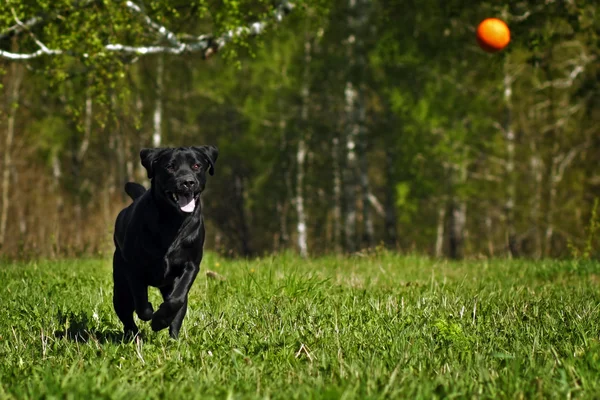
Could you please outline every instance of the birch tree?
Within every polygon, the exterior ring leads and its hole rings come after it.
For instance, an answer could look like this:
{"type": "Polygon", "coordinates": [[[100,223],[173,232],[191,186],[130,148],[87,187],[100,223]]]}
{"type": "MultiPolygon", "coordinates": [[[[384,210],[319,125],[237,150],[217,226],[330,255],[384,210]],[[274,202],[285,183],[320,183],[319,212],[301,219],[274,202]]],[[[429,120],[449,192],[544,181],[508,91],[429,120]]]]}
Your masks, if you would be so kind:
{"type": "MultiPolygon", "coordinates": [[[[22,66],[12,64],[10,72],[10,85],[6,99],[8,116],[4,143],[2,171],[2,193],[0,215],[0,250],[5,242],[8,217],[10,207],[11,195],[11,172],[13,169],[12,155],[16,121],[20,100],[21,84],[24,72],[22,66]]],[[[17,44],[12,44],[15,48],[17,44]]]]}

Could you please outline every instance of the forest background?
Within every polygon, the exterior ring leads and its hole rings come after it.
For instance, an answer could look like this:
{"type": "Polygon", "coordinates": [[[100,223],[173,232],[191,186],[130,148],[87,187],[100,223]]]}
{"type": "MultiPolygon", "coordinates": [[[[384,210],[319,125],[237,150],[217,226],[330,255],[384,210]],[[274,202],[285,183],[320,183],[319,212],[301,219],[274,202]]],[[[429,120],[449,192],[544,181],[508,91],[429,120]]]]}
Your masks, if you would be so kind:
{"type": "Polygon", "coordinates": [[[149,184],[138,157],[142,147],[215,144],[220,150],[215,176],[210,178],[203,199],[208,230],[207,248],[228,256],[254,256],[290,250],[304,256],[331,253],[355,253],[381,246],[440,257],[597,257],[595,201],[600,195],[600,6],[594,1],[525,1],[389,0],[213,1],[3,0],[0,15],[0,64],[3,100],[0,106],[0,251],[5,258],[57,257],[105,254],[111,251],[113,222],[119,210],[130,202],[122,188],[127,180],[149,184]],[[502,17],[510,26],[513,40],[504,51],[490,55],[480,49],[475,39],[476,25],[486,17],[502,17]]]}

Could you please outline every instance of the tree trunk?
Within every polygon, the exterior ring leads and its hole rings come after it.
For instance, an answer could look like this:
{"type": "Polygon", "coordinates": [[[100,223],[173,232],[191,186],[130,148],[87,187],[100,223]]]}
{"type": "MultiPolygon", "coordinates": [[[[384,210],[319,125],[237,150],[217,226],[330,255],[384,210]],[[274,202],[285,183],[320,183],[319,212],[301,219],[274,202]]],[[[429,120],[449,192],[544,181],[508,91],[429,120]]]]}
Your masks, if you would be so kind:
{"type": "MultiPolygon", "coordinates": [[[[464,249],[466,234],[466,223],[467,207],[465,199],[464,199],[454,194],[451,204],[450,219],[449,242],[449,254],[452,259],[462,259],[464,256],[464,249]]],[[[464,162],[459,168],[459,179],[461,184],[466,184],[467,173],[466,162],[464,162]]]]}
{"type": "Polygon", "coordinates": [[[10,174],[13,167],[12,158],[12,149],[15,132],[15,124],[19,101],[20,88],[23,76],[23,71],[22,66],[14,61],[11,65],[11,76],[10,93],[7,103],[8,114],[6,135],[4,145],[3,164],[2,187],[2,207],[0,213],[0,249],[4,248],[5,242],[8,216],[10,201],[10,174]]]}
{"type": "MultiPolygon", "coordinates": [[[[30,215],[27,211],[27,207],[33,207],[37,206],[28,202],[24,202],[17,205],[16,210],[16,216],[18,223],[18,230],[19,234],[18,239],[18,249],[20,254],[26,254],[29,249],[27,248],[33,244],[33,240],[28,240],[27,235],[28,226],[27,215],[30,215]]],[[[19,173],[17,168],[12,164],[12,169],[11,176],[12,174],[13,187],[18,187],[19,183],[19,173]]]]}
{"type": "Polygon", "coordinates": [[[356,96],[356,91],[353,86],[352,82],[347,82],[345,91],[346,115],[346,164],[344,170],[344,207],[345,219],[344,223],[345,245],[346,251],[350,253],[356,251],[356,171],[356,140],[359,128],[354,117],[356,96]]]}
{"type": "Polygon", "coordinates": [[[493,241],[494,236],[493,225],[492,217],[490,215],[486,215],[485,220],[485,224],[487,236],[488,240],[487,239],[488,252],[488,256],[493,258],[495,254],[494,242],[493,241]]]}
{"type": "MultiPolygon", "coordinates": [[[[550,144],[550,154],[545,163],[546,168],[547,186],[548,187],[545,220],[545,227],[543,251],[543,256],[547,257],[551,254],[552,238],[554,230],[553,222],[554,206],[554,202],[556,195],[556,183],[555,176],[556,162],[555,153],[558,149],[557,134],[557,127],[554,121],[557,121],[556,102],[556,98],[554,86],[550,85],[548,96],[549,104],[549,116],[551,127],[548,131],[545,138],[545,142],[550,144]]],[[[550,45],[548,61],[544,68],[548,80],[552,83],[553,77],[551,66],[554,58],[554,46],[550,45]]]]}
{"type": "Polygon", "coordinates": [[[280,230],[276,246],[277,251],[287,248],[289,241],[288,218],[288,213],[290,201],[293,196],[291,188],[292,187],[290,170],[289,165],[289,158],[287,151],[287,122],[284,116],[284,109],[283,100],[280,96],[277,101],[280,116],[279,125],[281,138],[280,145],[280,154],[282,154],[284,158],[282,170],[284,187],[284,198],[279,202],[277,206],[279,218],[279,226],[280,230]]]}
{"type": "Polygon", "coordinates": [[[558,186],[563,180],[565,171],[575,159],[580,152],[587,148],[588,144],[589,143],[585,142],[572,148],[567,152],[555,156],[552,160],[548,181],[549,190],[548,195],[548,204],[546,212],[546,221],[545,244],[544,256],[548,257],[551,256],[552,244],[552,240],[554,232],[554,215],[555,211],[558,186]]]}
{"type": "Polygon", "coordinates": [[[242,256],[252,256],[252,251],[251,246],[245,206],[245,187],[243,179],[239,174],[235,174],[235,179],[234,183],[235,187],[236,201],[236,206],[240,221],[238,225],[239,227],[239,233],[242,256]]]}
{"type": "Polygon", "coordinates": [[[371,193],[368,171],[367,148],[367,134],[365,124],[365,119],[366,115],[365,109],[364,90],[361,90],[360,100],[358,105],[359,109],[359,117],[361,122],[359,140],[360,145],[359,158],[359,162],[360,166],[359,171],[359,179],[362,192],[363,232],[363,241],[367,248],[371,248],[374,243],[374,228],[369,197],[371,193]]]}
{"type": "Polygon", "coordinates": [[[554,232],[554,222],[555,202],[557,191],[557,186],[558,182],[556,168],[556,162],[553,160],[548,177],[548,196],[546,214],[546,225],[544,237],[544,257],[548,257],[551,255],[552,247],[552,240],[554,232]]]}
{"type": "Polygon", "coordinates": [[[115,150],[116,160],[113,176],[114,181],[112,187],[116,186],[121,195],[121,199],[124,201],[128,199],[128,197],[124,190],[124,186],[128,176],[127,167],[125,159],[126,155],[126,148],[124,139],[125,133],[119,128],[115,128],[115,130],[112,134],[115,136],[116,152],[115,150]]]}
{"type": "Polygon", "coordinates": [[[296,188],[296,197],[295,202],[297,217],[298,248],[301,257],[305,258],[308,254],[306,224],[306,218],[304,206],[304,195],[303,191],[304,179],[305,170],[304,172],[306,153],[306,144],[303,138],[300,138],[298,142],[297,157],[296,188]]]}
{"type": "Polygon", "coordinates": [[[125,181],[135,181],[134,168],[134,160],[137,160],[137,154],[131,154],[131,135],[127,134],[128,133],[123,133],[124,147],[123,152],[126,159],[125,172],[126,176],[125,177],[125,181]]]}
{"type": "Polygon", "coordinates": [[[533,233],[534,237],[533,244],[533,255],[535,259],[539,259],[542,255],[542,241],[540,225],[541,226],[540,216],[542,207],[543,175],[543,163],[541,158],[537,153],[537,149],[534,143],[532,143],[531,148],[530,168],[535,183],[532,200],[530,217],[531,215],[531,222],[533,226],[533,233]]]}
{"type": "Polygon", "coordinates": [[[437,258],[441,258],[443,255],[443,248],[445,232],[446,203],[446,202],[442,200],[438,206],[438,213],[436,234],[435,255],[437,258]]]}
{"type": "Polygon", "coordinates": [[[163,105],[162,99],[163,97],[164,61],[164,56],[160,54],[157,58],[156,71],[156,93],[155,106],[153,118],[153,128],[152,143],[153,147],[160,147],[162,143],[162,127],[163,105]]]}
{"type": "Polygon", "coordinates": [[[148,146],[145,135],[141,134],[144,132],[144,126],[142,122],[144,118],[144,105],[142,95],[138,92],[136,99],[136,118],[140,118],[139,119],[141,125],[138,131],[136,132],[138,136],[134,142],[137,147],[134,153],[135,155],[134,160],[136,160],[135,165],[135,173],[136,181],[141,183],[148,187],[149,187],[149,181],[147,178],[146,170],[141,163],[139,157],[139,151],[144,147],[148,146]]]}
{"type": "Polygon", "coordinates": [[[307,148],[306,145],[306,136],[309,122],[308,120],[309,116],[310,76],[311,48],[311,43],[308,34],[305,38],[304,49],[304,66],[303,79],[301,93],[301,122],[300,127],[301,131],[299,135],[296,162],[297,160],[296,181],[296,196],[295,203],[297,215],[297,237],[300,256],[305,259],[308,255],[306,216],[304,205],[304,186],[305,168],[307,148]]]}
{"type": "Polygon", "coordinates": [[[506,243],[510,258],[518,256],[518,245],[516,239],[516,233],[514,216],[514,212],[516,192],[516,179],[514,171],[515,149],[515,135],[512,120],[512,86],[513,78],[509,73],[508,69],[509,63],[508,55],[505,60],[503,81],[504,85],[505,117],[504,132],[506,144],[506,162],[507,190],[505,202],[506,232],[506,243]]]}
{"type": "MultiPolygon", "coordinates": [[[[346,163],[344,171],[345,241],[346,251],[353,252],[357,250],[356,236],[357,232],[356,222],[357,218],[356,203],[359,184],[363,191],[368,186],[368,175],[358,176],[360,172],[366,175],[367,171],[359,171],[357,162],[363,164],[363,157],[367,156],[361,153],[367,148],[362,145],[358,148],[358,141],[366,138],[365,112],[366,108],[364,84],[366,67],[366,50],[364,41],[369,29],[368,21],[370,0],[349,0],[347,24],[349,33],[347,39],[347,75],[345,89],[345,103],[346,125],[345,130],[346,152],[346,163]],[[357,156],[357,151],[362,152],[357,156]]],[[[366,237],[372,236],[372,221],[369,211],[368,190],[363,196],[363,219],[366,237]]],[[[366,168],[366,158],[364,162],[366,168]]]]}
{"type": "Polygon", "coordinates": [[[397,246],[396,211],[396,206],[395,201],[396,197],[395,180],[395,166],[393,153],[390,149],[386,149],[385,166],[386,176],[385,199],[385,214],[384,218],[385,228],[385,235],[384,240],[388,249],[397,246]]]}
{"type": "MultiPolygon", "coordinates": [[[[87,150],[88,150],[91,136],[93,116],[93,103],[90,82],[87,89],[86,96],[84,116],[84,129],[82,141],[74,150],[75,154],[73,165],[76,195],[74,210],[75,230],[74,228],[75,248],[79,251],[83,249],[83,233],[81,228],[83,225],[83,201],[82,194],[83,184],[81,180],[81,171],[87,150]]],[[[73,139],[76,143],[76,138],[73,139]]]]}
{"type": "Polygon", "coordinates": [[[61,252],[61,230],[62,214],[64,203],[61,187],[61,182],[62,172],[59,158],[57,154],[53,154],[52,159],[53,180],[52,191],[55,197],[55,207],[56,219],[54,225],[54,232],[53,255],[56,256],[61,252]]]}
{"type": "Polygon", "coordinates": [[[465,202],[454,199],[451,207],[450,220],[451,225],[449,235],[449,254],[452,259],[462,259],[464,256],[464,242],[465,236],[466,214],[466,206],[465,202]]]}
{"type": "Polygon", "coordinates": [[[334,248],[335,252],[339,252],[341,248],[342,220],[342,206],[341,202],[342,190],[341,169],[340,162],[340,153],[339,138],[337,134],[333,139],[332,148],[333,178],[333,234],[334,248]]]}

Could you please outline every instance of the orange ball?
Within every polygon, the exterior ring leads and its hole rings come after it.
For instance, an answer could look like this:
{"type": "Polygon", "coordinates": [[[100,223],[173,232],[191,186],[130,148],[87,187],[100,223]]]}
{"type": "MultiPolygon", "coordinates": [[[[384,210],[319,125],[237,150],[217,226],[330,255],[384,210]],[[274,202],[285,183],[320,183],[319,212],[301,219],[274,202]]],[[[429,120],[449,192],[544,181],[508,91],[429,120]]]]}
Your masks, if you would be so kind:
{"type": "Polygon", "coordinates": [[[497,18],[487,18],[480,23],[477,29],[477,40],[481,48],[486,51],[492,53],[497,52],[505,48],[510,43],[510,30],[505,22],[497,18]]]}

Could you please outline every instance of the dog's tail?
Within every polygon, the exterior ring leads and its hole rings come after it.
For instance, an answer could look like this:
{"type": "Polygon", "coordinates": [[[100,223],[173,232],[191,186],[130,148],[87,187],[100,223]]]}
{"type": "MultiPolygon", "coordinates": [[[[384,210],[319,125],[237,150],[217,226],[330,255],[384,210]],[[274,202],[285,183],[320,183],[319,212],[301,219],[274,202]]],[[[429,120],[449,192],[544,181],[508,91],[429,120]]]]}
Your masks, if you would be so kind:
{"type": "Polygon", "coordinates": [[[133,199],[131,200],[135,200],[143,195],[146,191],[145,187],[140,184],[133,182],[127,182],[125,185],[125,192],[133,199]]]}

